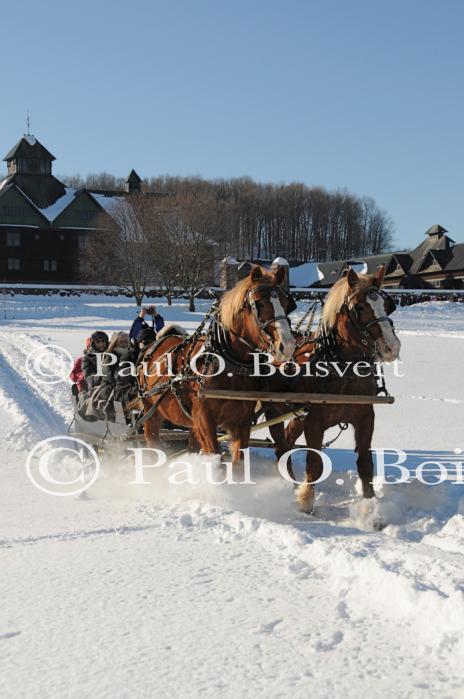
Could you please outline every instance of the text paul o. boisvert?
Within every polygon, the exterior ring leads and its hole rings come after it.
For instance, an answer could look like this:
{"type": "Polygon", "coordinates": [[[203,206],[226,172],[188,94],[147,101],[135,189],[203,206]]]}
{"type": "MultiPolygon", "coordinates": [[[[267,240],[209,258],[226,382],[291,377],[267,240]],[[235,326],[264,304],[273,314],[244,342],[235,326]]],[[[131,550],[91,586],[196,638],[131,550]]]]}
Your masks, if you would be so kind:
{"type": "MultiPolygon", "coordinates": [[[[278,373],[287,377],[299,376],[324,378],[330,375],[342,378],[349,374],[353,374],[360,378],[376,375],[381,376],[382,368],[382,362],[370,362],[366,360],[351,361],[315,360],[310,353],[304,353],[307,360],[301,363],[289,360],[277,366],[271,354],[263,352],[261,353],[250,353],[250,365],[253,365],[248,376],[255,377],[268,377],[278,373]]],[[[160,360],[153,362],[148,359],[139,363],[128,360],[121,360],[116,354],[105,352],[103,353],[94,353],[96,357],[96,376],[104,376],[106,368],[119,363],[117,372],[121,377],[128,376],[136,377],[142,372],[144,376],[160,376],[173,377],[177,375],[174,369],[173,359],[175,353],[166,353],[160,360]]],[[[202,369],[206,364],[208,368],[207,377],[214,377],[226,372],[230,374],[225,361],[221,356],[212,352],[205,352],[201,351],[191,357],[189,367],[192,374],[200,376],[206,375],[202,369]]],[[[403,362],[397,359],[392,364],[395,377],[404,377],[400,370],[400,366],[403,362]]]]}

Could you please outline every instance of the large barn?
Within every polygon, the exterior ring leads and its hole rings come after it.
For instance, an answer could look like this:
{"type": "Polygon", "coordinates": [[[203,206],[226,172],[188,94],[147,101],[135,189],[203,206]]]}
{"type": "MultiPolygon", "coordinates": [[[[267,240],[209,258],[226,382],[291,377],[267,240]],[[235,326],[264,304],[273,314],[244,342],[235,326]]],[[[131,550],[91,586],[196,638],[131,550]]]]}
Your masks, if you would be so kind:
{"type": "Polygon", "coordinates": [[[412,251],[397,252],[318,264],[320,280],[314,285],[326,288],[333,285],[350,265],[359,272],[374,273],[380,265],[385,265],[386,271],[384,285],[393,288],[425,288],[460,289],[464,288],[464,243],[456,244],[447,234],[447,230],[440,225],[435,224],[425,232],[426,238],[412,251]]]}
{"type": "Polygon", "coordinates": [[[85,188],[77,189],[69,188],[52,175],[52,164],[55,158],[33,135],[25,135],[7,154],[4,159],[7,164],[7,176],[0,184],[0,282],[61,283],[70,283],[79,281],[79,249],[84,237],[96,228],[99,214],[111,212],[111,204],[116,198],[141,191],[141,179],[133,169],[126,181],[125,190],[111,192],[85,188]]]}

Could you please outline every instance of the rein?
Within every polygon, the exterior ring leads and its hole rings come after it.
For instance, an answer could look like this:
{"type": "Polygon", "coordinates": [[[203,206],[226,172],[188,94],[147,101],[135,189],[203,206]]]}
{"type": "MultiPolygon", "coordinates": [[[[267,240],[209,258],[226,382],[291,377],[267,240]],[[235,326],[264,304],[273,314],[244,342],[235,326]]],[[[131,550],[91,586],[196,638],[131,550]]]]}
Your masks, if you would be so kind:
{"type": "MultiPolygon", "coordinates": [[[[316,349],[309,362],[316,362],[321,359],[327,362],[338,362],[343,361],[343,352],[338,334],[333,328],[327,329],[320,320],[316,336],[310,339],[305,331],[301,340],[296,346],[298,350],[307,343],[314,344],[316,349]]],[[[361,323],[353,303],[354,294],[346,297],[342,306],[348,309],[351,321],[356,330],[360,333],[362,345],[367,349],[369,342],[366,337],[373,338],[369,328],[376,323],[386,320],[393,326],[391,319],[387,316],[382,316],[366,323],[361,323]]],[[[389,395],[385,382],[383,367],[379,364],[379,370],[371,373],[375,381],[375,395],[382,394],[389,395]]],[[[322,449],[326,449],[336,442],[341,435],[348,427],[348,422],[338,422],[339,432],[331,439],[321,444],[322,449]]],[[[369,287],[367,293],[377,293],[390,303],[390,312],[395,311],[395,305],[388,295],[376,287],[369,287]]],[[[374,342],[371,346],[372,352],[369,357],[364,351],[363,358],[373,369],[375,362],[375,350],[376,342],[374,337],[374,342]]],[[[299,330],[307,317],[311,312],[311,322],[315,312],[314,307],[308,309],[297,327],[299,330]]],[[[307,415],[311,415],[311,404],[307,404],[305,414],[298,416],[300,420],[304,420],[307,415]]],[[[331,374],[329,369],[329,376],[342,378],[337,374],[331,374]]],[[[342,380],[349,380],[352,378],[345,375],[342,380]]],[[[292,407],[296,409],[297,405],[292,407]]]]}
{"type": "Polygon", "coordinates": [[[217,316],[212,322],[208,333],[206,337],[205,346],[206,351],[219,355],[224,361],[226,370],[230,370],[234,373],[244,376],[248,376],[252,373],[254,369],[252,361],[247,361],[234,355],[230,342],[229,334],[233,334],[237,339],[240,342],[253,352],[259,352],[260,350],[254,347],[246,340],[233,330],[227,330],[217,316]]]}
{"type": "MultiPolygon", "coordinates": [[[[234,355],[228,334],[232,334],[252,352],[261,353],[263,349],[255,347],[235,331],[224,327],[220,319],[220,303],[216,302],[211,307],[200,324],[192,335],[184,339],[180,344],[173,348],[174,362],[179,355],[183,361],[182,350],[188,347],[190,348],[185,358],[184,365],[175,376],[160,384],[155,385],[147,391],[140,387],[139,395],[141,399],[157,395],[157,399],[150,407],[148,411],[138,418],[132,428],[134,432],[152,416],[169,390],[173,394],[186,417],[190,420],[191,414],[183,402],[179,390],[182,384],[188,381],[196,381],[202,388],[214,361],[207,357],[209,352],[219,355],[223,359],[226,368],[239,375],[248,376],[254,372],[254,366],[252,361],[247,361],[234,355]],[[190,358],[196,343],[203,337],[206,358],[204,365],[205,373],[199,375],[191,371],[190,358]],[[209,321],[209,326],[206,333],[202,332],[209,321]]],[[[248,305],[255,322],[259,329],[260,338],[264,341],[268,350],[275,350],[272,337],[267,329],[270,324],[279,320],[288,320],[285,314],[276,316],[268,321],[261,321],[253,294],[264,289],[270,289],[270,297],[279,298],[279,290],[285,293],[282,288],[267,284],[263,284],[252,288],[247,293],[242,310],[248,305]]],[[[150,359],[154,352],[161,344],[159,340],[155,341],[144,353],[142,360],[146,361],[150,359]]],[[[166,339],[174,335],[165,335],[166,339]]]]}
{"type": "Polygon", "coordinates": [[[279,298],[279,291],[285,293],[283,289],[269,284],[263,284],[251,288],[246,296],[241,310],[245,310],[248,305],[255,322],[259,329],[259,336],[265,345],[266,349],[254,346],[238,333],[230,328],[226,328],[221,321],[219,308],[212,320],[206,339],[205,346],[210,351],[220,355],[225,363],[226,369],[232,369],[235,373],[248,376],[254,372],[254,365],[252,361],[236,357],[231,346],[230,335],[232,335],[252,353],[262,353],[267,350],[272,354],[276,351],[272,337],[267,329],[270,324],[280,320],[288,321],[287,314],[278,315],[266,321],[260,319],[255,299],[254,294],[265,289],[270,289],[270,298],[279,298]]]}
{"type": "MultiPolygon", "coordinates": [[[[383,321],[388,321],[394,327],[393,322],[388,315],[381,316],[366,323],[361,323],[353,300],[359,291],[346,296],[342,306],[347,308],[352,325],[361,336],[361,344],[367,349],[363,354],[362,360],[369,362],[372,368],[375,364],[376,348],[376,341],[369,328],[383,321]],[[366,354],[370,343],[371,354],[366,354]],[[369,339],[374,341],[369,343],[369,339]]],[[[311,361],[316,361],[321,358],[327,361],[343,361],[343,352],[340,342],[340,337],[334,329],[328,329],[320,322],[317,334],[313,341],[316,345],[316,351],[311,361]]],[[[375,286],[371,286],[365,292],[370,298],[374,298],[374,293],[379,295],[388,303],[389,312],[393,312],[396,306],[387,293],[375,286]]],[[[374,374],[376,383],[376,394],[382,393],[389,395],[386,387],[383,369],[380,365],[380,372],[374,374]]]]}

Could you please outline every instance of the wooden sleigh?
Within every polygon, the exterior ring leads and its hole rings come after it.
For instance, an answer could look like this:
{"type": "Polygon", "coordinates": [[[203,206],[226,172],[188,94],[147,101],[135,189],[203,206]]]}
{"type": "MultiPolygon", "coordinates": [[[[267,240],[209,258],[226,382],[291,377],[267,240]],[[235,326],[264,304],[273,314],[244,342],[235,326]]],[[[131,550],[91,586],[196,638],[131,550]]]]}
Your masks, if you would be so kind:
{"type": "MultiPolygon", "coordinates": [[[[210,399],[249,400],[261,405],[267,403],[297,404],[283,414],[271,419],[251,424],[251,434],[267,428],[307,414],[308,407],[313,404],[369,405],[382,405],[394,403],[394,397],[389,395],[379,395],[317,394],[286,392],[254,391],[252,392],[211,389],[201,390],[201,396],[210,399]]],[[[136,398],[124,406],[118,401],[113,401],[115,420],[85,420],[77,411],[76,397],[73,392],[74,416],[70,428],[70,433],[91,444],[102,447],[114,444],[128,443],[132,445],[145,446],[146,442],[143,430],[134,434],[133,426],[143,411],[142,399],[136,398]]],[[[171,448],[186,447],[189,439],[189,430],[165,426],[159,434],[162,442],[171,448]]],[[[250,447],[264,447],[275,448],[272,439],[259,439],[251,437],[250,447]]],[[[227,442],[229,435],[219,433],[218,438],[219,443],[227,442]]]]}

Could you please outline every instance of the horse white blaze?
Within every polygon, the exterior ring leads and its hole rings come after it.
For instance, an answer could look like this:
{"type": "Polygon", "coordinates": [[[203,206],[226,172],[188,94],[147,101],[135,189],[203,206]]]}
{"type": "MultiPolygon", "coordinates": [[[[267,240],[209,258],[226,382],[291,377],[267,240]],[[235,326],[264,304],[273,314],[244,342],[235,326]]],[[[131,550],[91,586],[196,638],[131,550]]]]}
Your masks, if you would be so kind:
{"type": "MultiPolygon", "coordinates": [[[[295,347],[295,341],[288,320],[275,320],[276,336],[276,340],[275,344],[276,348],[276,357],[277,359],[286,361],[292,358],[295,347]]],[[[274,308],[274,318],[281,317],[286,315],[279,298],[277,297],[271,296],[271,301],[274,308]]]]}
{"type": "MultiPolygon", "coordinates": [[[[378,322],[382,333],[382,338],[379,342],[379,348],[382,360],[387,362],[391,362],[398,358],[401,346],[401,344],[395,334],[391,322],[384,320],[378,322]]],[[[380,294],[376,294],[375,299],[369,298],[366,299],[373,311],[376,318],[379,318],[385,315],[385,304],[384,300],[380,294]]]]}

